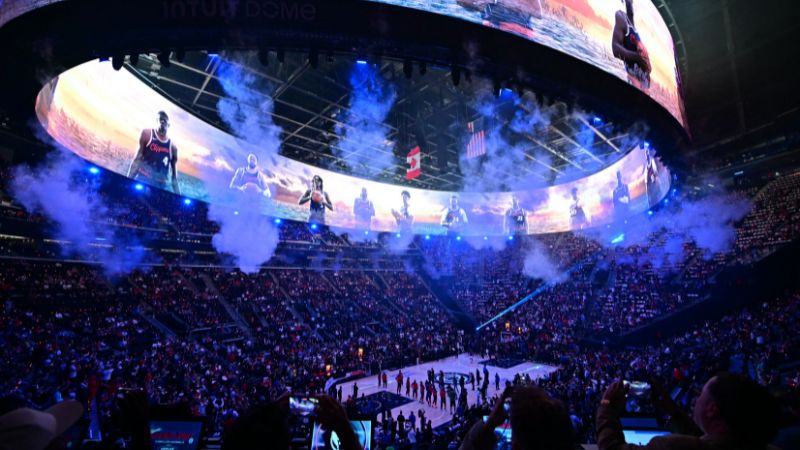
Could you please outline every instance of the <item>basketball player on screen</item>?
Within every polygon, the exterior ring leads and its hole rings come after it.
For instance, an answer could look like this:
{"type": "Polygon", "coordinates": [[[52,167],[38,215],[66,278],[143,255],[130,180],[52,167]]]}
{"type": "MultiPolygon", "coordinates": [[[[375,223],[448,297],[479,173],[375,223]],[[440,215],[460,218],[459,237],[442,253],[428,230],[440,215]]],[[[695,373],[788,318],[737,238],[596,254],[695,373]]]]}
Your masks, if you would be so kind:
{"type": "Polygon", "coordinates": [[[266,176],[261,171],[258,166],[258,160],[255,154],[250,153],[247,157],[247,165],[237,169],[229,185],[230,189],[235,189],[242,192],[257,195],[261,195],[266,198],[270,198],[271,194],[266,176]]]}
{"type": "Polygon", "coordinates": [[[308,223],[325,225],[325,209],[333,210],[333,206],[328,195],[323,188],[323,179],[318,175],[314,175],[310,187],[299,200],[300,205],[309,203],[309,214],[308,223]]]}
{"type": "Polygon", "coordinates": [[[630,195],[628,186],[623,181],[621,171],[616,171],[617,181],[617,185],[614,189],[612,195],[614,210],[614,220],[618,222],[625,219],[628,215],[630,206],[630,195]]]}
{"type": "Polygon", "coordinates": [[[520,235],[527,234],[528,228],[526,211],[519,204],[519,200],[515,194],[512,198],[512,205],[506,212],[504,216],[504,233],[508,235],[520,235]]]}
{"type": "Polygon", "coordinates": [[[634,24],[633,0],[623,0],[625,7],[625,11],[617,11],[615,17],[615,24],[612,36],[612,52],[615,57],[623,61],[630,82],[641,89],[646,90],[650,88],[650,76],[652,69],[647,49],[642,42],[634,24]]]}
{"type": "Polygon", "coordinates": [[[403,204],[399,211],[394,209],[390,210],[396,221],[399,231],[411,231],[413,226],[414,218],[410,213],[409,207],[410,193],[404,189],[401,194],[403,204]]]}
{"type": "Polygon", "coordinates": [[[573,229],[582,229],[588,224],[588,220],[584,210],[580,201],[578,197],[578,192],[577,188],[573,188],[571,192],[572,196],[572,202],[570,205],[570,223],[573,229]]]}
{"type": "Polygon", "coordinates": [[[646,160],[642,173],[645,177],[645,184],[648,201],[648,206],[651,207],[655,205],[658,201],[658,171],[659,173],[657,162],[653,151],[650,147],[645,149],[646,160]]]}
{"type": "Polygon", "coordinates": [[[158,111],[159,129],[144,129],[140,134],[139,145],[136,155],[129,168],[128,177],[132,178],[163,189],[168,190],[168,180],[171,180],[172,193],[180,195],[176,166],[177,162],[178,149],[167,135],[169,124],[169,116],[163,111],[158,111]]]}
{"type": "Polygon", "coordinates": [[[449,205],[443,212],[440,224],[450,233],[457,233],[461,231],[464,226],[468,224],[468,219],[464,209],[458,206],[458,197],[455,195],[451,195],[449,205]]]}
{"type": "Polygon", "coordinates": [[[370,230],[371,228],[371,221],[375,214],[374,206],[371,200],[369,200],[366,188],[362,188],[360,196],[354,199],[353,212],[355,217],[356,225],[359,229],[370,230]]]}

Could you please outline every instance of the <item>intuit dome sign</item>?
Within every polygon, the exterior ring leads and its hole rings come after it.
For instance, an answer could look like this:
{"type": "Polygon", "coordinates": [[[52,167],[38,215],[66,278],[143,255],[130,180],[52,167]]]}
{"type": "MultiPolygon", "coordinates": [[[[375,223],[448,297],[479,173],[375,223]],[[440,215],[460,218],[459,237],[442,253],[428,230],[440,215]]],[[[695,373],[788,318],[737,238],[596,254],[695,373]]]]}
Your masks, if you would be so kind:
{"type": "Polygon", "coordinates": [[[318,8],[315,2],[305,1],[277,0],[163,0],[162,5],[162,14],[165,19],[218,18],[224,18],[228,19],[239,18],[300,22],[312,22],[316,20],[318,13],[318,8]]]}

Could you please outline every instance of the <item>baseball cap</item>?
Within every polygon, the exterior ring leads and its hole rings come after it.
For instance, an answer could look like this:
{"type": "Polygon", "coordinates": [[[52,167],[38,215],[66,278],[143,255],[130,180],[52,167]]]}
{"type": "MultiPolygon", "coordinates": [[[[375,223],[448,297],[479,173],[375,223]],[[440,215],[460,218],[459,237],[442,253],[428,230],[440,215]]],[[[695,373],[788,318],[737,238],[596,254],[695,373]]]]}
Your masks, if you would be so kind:
{"type": "Polygon", "coordinates": [[[46,448],[54,438],[62,434],[80,419],[85,408],[77,401],[70,400],[56,404],[45,410],[41,411],[30,408],[19,408],[0,416],[0,450],[40,450],[46,448]]]}

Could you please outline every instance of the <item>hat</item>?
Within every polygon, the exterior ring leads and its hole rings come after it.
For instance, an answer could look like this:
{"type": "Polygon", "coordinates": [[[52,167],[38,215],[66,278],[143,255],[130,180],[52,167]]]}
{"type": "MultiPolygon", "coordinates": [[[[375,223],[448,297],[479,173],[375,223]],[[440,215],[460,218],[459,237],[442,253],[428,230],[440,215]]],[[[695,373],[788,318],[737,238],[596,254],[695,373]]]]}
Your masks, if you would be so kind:
{"type": "Polygon", "coordinates": [[[84,410],[80,402],[69,400],[57,404],[43,411],[27,408],[19,408],[0,416],[0,448],[14,450],[18,449],[30,450],[45,449],[54,438],[62,434],[80,419],[84,410]]]}

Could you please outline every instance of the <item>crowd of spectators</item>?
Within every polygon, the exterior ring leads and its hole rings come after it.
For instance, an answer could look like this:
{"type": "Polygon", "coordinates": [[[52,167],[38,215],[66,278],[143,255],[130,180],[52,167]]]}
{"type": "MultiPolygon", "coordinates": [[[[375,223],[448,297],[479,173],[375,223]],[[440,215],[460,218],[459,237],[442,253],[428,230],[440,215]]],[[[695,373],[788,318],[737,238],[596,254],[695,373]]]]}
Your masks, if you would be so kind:
{"type": "MultiPolygon", "coordinates": [[[[328,379],[357,371],[372,373],[469,351],[494,357],[532,359],[557,365],[559,369],[537,384],[565,403],[580,442],[594,442],[594,412],[606,387],[615,379],[643,380],[651,376],[676,389],[678,401],[689,408],[703,383],[719,369],[744,373],[768,386],[797,392],[800,374],[795,363],[800,359],[796,325],[800,320],[800,296],[795,293],[736,312],[650,346],[621,349],[589,346],[582,338],[600,333],[615,333],[640,326],[699,299],[709,278],[726,265],[776,248],[797,237],[798,176],[788,176],[768,185],[755,197],[755,208],[738,227],[737,249],[729,255],[708,255],[690,244],[683,245],[684,258],[669,267],[640,262],[648,246],[601,248],[596,242],[569,232],[515,241],[502,249],[478,248],[446,238],[414,242],[408,252],[395,256],[372,241],[362,245],[323,229],[316,237],[305,224],[285,222],[280,228],[282,244],[269,266],[254,275],[207,264],[199,267],[164,264],[142,267],[125,276],[110,277],[93,264],[63,262],[55,244],[36,245],[33,238],[0,240],[0,293],[3,303],[0,349],[5,362],[0,379],[3,394],[40,408],[71,397],[97,413],[103,426],[108,422],[116,392],[122,387],[144,388],[153,402],[186,404],[194,414],[209,417],[213,432],[220,432],[250,407],[288,390],[321,394],[328,379]],[[480,324],[538,288],[537,296],[473,335],[459,330],[439,294],[441,289],[480,324]],[[531,244],[543,249],[557,268],[571,271],[565,279],[549,284],[524,275],[531,244]],[[295,257],[301,247],[307,258],[298,264],[295,257]]],[[[165,234],[214,232],[202,209],[174,208],[177,198],[161,193],[125,200],[113,225],[162,229],[165,234]]],[[[446,447],[458,442],[492,401],[459,413],[449,428],[425,440],[446,447]]],[[[6,219],[41,223],[45,219],[6,202],[1,209],[6,219]]]]}

